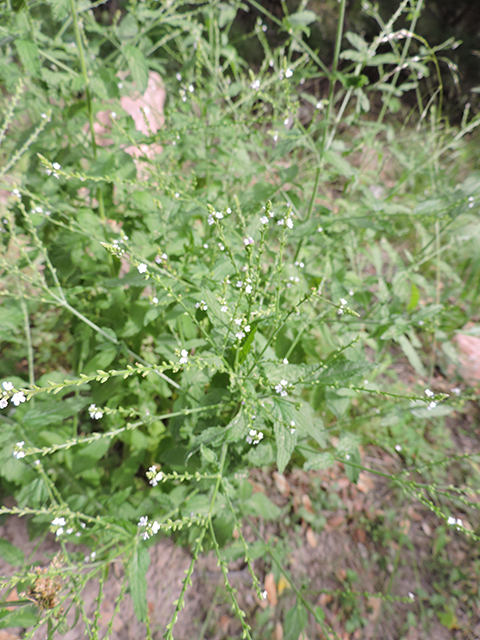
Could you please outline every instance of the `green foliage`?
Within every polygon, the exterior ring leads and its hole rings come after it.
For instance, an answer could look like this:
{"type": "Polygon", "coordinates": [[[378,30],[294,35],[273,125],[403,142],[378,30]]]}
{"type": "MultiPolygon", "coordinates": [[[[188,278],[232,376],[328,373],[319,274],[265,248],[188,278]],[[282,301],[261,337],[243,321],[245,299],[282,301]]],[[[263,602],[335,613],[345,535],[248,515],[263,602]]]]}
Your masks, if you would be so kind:
{"type": "MultiPolygon", "coordinates": [[[[390,479],[413,500],[419,500],[450,527],[452,508],[472,509],[463,487],[439,489],[443,464],[448,460],[442,418],[462,402],[439,391],[426,396],[420,384],[408,392],[390,379],[393,354],[401,354],[425,384],[440,357],[435,349],[465,323],[477,302],[469,291],[476,286],[479,174],[471,171],[468,137],[480,123],[466,113],[461,129],[451,129],[441,116],[441,94],[422,95],[418,74],[440,74],[435,49],[414,34],[395,29],[413,3],[403,2],[370,43],[350,31],[342,51],[343,23],[339,21],[333,68],[329,70],[305,41],[316,15],[303,7],[279,20],[262,10],[289,38],[272,51],[259,21],[248,36],[264,51],[256,69],[249,69],[231,39],[241,3],[132,2],[107,25],[97,18],[86,1],[32,3],[5,2],[0,74],[5,89],[1,180],[9,196],[2,210],[0,335],[3,343],[0,475],[4,492],[15,496],[17,506],[0,511],[29,517],[36,533],[54,532],[68,562],[61,594],[34,618],[27,611],[12,626],[61,628],[63,608],[77,606],[83,587],[119,556],[125,562],[128,587],[137,619],[148,624],[146,596],[149,541],[159,532],[174,534],[192,548],[192,560],[164,637],[171,638],[198,556],[210,548],[216,554],[231,604],[248,639],[251,628],[229,582],[227,556],[233,533],[248,566],[258,600],[265,596],[253,566],[255,545],[243,537],[241,519],[280,521],[285,512],[266,495],[253,491],[245,478],[252,467],[319,470],[341,464],[348,479],[355,484],[365,468],[362,448],[372,443],[393,454],[397,450],[418,475],[399,474],[390,479]],[[414,92],[418,106],[415,130],[402,127],[390,114],[402,109],[401,97],[414,92]],[[136,122],[126,106],[159,78],[155,102],[142,101],[136,122]],[[87,558],[66,550],[65,542],[87,544],[92,551],[87,558]],[[315,95],[313,88],[320,78],[329,85],[328,96],[315,95]],[[468,279],[463,281],[455,267],[460,258],[468,279]],[[378,118],[371,115],[380,100],[378,118]]],[[[285,614],[285,638],[297,639],[312,618],[324,629],[323,614],[294,586],[296,601],[285,614]]],[[[20,550],[1,540],[0,555],[14,566],[24,565],[20,550]]],[[[350,600],[350,630],[364,623],[350,600]]],[[[261,544],[261,552],[280,570],[273,547],[261,544]]],[[[453,526],[477,540],[475,532],[456,522],[453,526]]],[[[24,579],[20,571],[4,585],[14,586],[24,579]]],[[[414,32],[416,13],[409,17],[414,32]]]]}

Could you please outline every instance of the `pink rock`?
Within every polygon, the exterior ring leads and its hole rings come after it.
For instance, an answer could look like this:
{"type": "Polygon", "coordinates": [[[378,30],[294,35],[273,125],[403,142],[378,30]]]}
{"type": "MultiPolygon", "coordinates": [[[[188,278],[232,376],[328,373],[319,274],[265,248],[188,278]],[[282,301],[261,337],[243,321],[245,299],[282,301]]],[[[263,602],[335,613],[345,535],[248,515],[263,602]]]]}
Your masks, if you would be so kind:
{"type": "Polygon", "coordinates": [[[463,334],[457,334],[455,339],[459,350],[459,370],[460,374],[467,383],[473,386],[480,382],[480,338],[474,336],[463,334]]]}

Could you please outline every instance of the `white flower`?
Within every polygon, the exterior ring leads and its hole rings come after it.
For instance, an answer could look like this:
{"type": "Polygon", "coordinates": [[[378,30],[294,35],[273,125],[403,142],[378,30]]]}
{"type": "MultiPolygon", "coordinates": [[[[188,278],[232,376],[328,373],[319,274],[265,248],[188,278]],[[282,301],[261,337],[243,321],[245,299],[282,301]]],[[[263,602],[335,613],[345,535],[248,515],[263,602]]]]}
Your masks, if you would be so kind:
{"type": "Polygon", "coordinates": [[[428,404],[427,410],[431,410],[437,406],[437,403],[432,401],[429,405],[428,404]]]}
{"type": "Polygon", "coordinates": [[[15,197],[20,198],[21,198],[21,194],[19,190],[18,189],[14,189],[12,193],[15,197]]]}
{"type": "Polygon", "coordinates": [[[152,303],[154,304],[158,304],[159,301],[157,297],[153,297],[152,299],[152,303]]]}
{"type": "Polygon", "coordinates": [[[229,216],[232,212],[231,208],[229,207],[227,207],[226,212],[229,216]]]}
{"type": "Polygon", "coordinates": [[[260,221],[263,225],[267,225],[269,221],[267,217],[266,216],[262,216],[260,219],[260,221]]]}
{"type": "Polygon", "coordinates": [[[257,90],[260,88],[260,80],[257,79],[253,81],[250,86],[251,86],[252,89],[257,90]]]}
{"type": "Polygon", "coordinates": [[[200,300],[202,301],[196,303],[195,306],[197,308],[199,308],[204,311],[207,310],[208,307],[204,300],[200,300]]]}
{"type": "Polygon", "coordinates": [[[340,303],[343,307],[344,306],[348,304],[346,299],[342,298],[340,298],[340,303]]]}
{"type": "Polygon", "coordinates": [[[455,388],[450,389],[451,392],[458,396],[461,394],[461,389],[459,387],[455,387],[455,388]]]}
{"type": "Polygon", "coordinates": [[[242,331],[240,331],[235,334],[235,335],[238,340],[240,340],[245,337],[245,333],[242,331]]]}
{"type": "Polygon", "coordinates": [[[8,402],[7,400],[2,398],[1,400],[0,398],[0,409],[3,409],[7,407],[8,406],[8,402]]]}
{"type": "Polygon", "coordinates": [[[178,72],[176,75],[177,82],[178,81],[180,82],[182,79],[182,77],[180,73],[178,72]]]}
{"type": "Polygon", "coordinates": [[[117,117],[117,116],[116,112],[112,111],[111,114],[110,113],[112,119],[116,119],[117,117]]]}
{"type": "Polygon", "coordinates": [[[267,592],[268,591],[264,590],[261,595],[264,600],[267,598],[267,592]]]}
{"type": "Polygon", "coordinates": [[[289,67],[285,72],[285,76],[286,78],[290,78],[293,74],[293,72],[289,67]]]}
{"type": "Polygon", "coordinates": [[[153,521],[155,522],[152,525],[152,533],[155,534],[160,530],[160,525],[157,521],[153,521]]]}
{"type": "Polygon", "coordinates": [[[188,352],[186,349],[182,349],[181,353],[181,357],[179,361],[181,365],[182,364],[187,364],[188,362],[188,352]]]}
{"type": "Polygon", "coordinates": [[[158,485],[159,482],[163,480],[164,476],[164,475],[161,471],[157,473],[156,473],[155,477],[150,480],[150,484],[154,487],[158,485]]]}
{"type": "Polygon", "coordinates": [[[411,598],[409,599],[413,601],[415,600],[415,596],[412,592],[408,592],[408,597],[411,598]]]}
{"type": "Polygon", "coordinates": [[[252,287],[249,283],[247,286],[246,284],[245,291],[248,295],[249,294],[252,292],[252,287]]]}
{"type": "Polygon", "coordinates": [[[57,171],[61,169],[61,165],[59,163],[55,162],[52,165],[53,169],[55,169],[57,171]]]}
{"type": "Polygon", "coordinates": [[[244,328],[244,330],[246,333],[250,332],[251,328],[250,325],[247,324],[244,328]]]}
{"type": "Polygon", "coordinates": [[[216,211],[218,212],[214,212],[216,213],[214,214],[217,219],[223,219],[223,217],[224,217],[222,212],[216,211]]]}
{"type": "Polygon", "coordinates": [[[66,522],[65,518],[61,517],[54,519],[51,524],[54,526],[65,526],[66,524],[66,522]]]}
{"type": "Polygon", "coordinates": [[[291,427],[295,427],[296,425],[295,421],[291,420],[293,421],[290,421],[290,425],[291,427]]]}
{"type": "Polygon", "coordinates": [[[397,444],[395,445],[395,449],[397,452],[401,452],[402,450],[402,446],[399,444],[397,444]]]}
{"type": "Polygon", "coordinates": [[[321,227],[318,227],[317,232],[319,233],[323,232],[323,227],[319,226],[321,227]]]}
{"type": "Polygon", "coordinates": [[[24,458],[26,453],[22,450],[25,443],[24,441],[19,441],[21,442],[16,443],[14,453],[13,451],[13,456],[18,459],[24,458]]]}
{"type": "Polygon", "coordinates": [[[236,286],[237,288],[241,288],[243,286],[243,282],[241,281],[237,281],[236,286]]]}
{"type": "Polygon", "coordinates": [[[61,535],[62,534],[64,530],[63,527],[61,527],[56,530],[56,535],[57,537],[61,535]]]}
{"type": "Polygon", "coordinates": [[[455,525],[456,521],[457,520],[453,517],[451,516],[447,519],[447,523],[450,525],[455,525]]]}
{"type": "Polygon", "coordinates": [[[282,380],[274,387],[276,392],[283,397],[287,396],[288,395],[286,390],[285,389],[288,385],[288,381],[284,380],[282,380]]]}
{"type": "Polygon", "coordinates": [[[140,274],[146,273],[148,267],[147,266],[145,263],[140,263],[137,268],[140,274]]]}
{"type": "Polygon", "coordinates": [[[139,527],[142,527],[147,526],[148,522],[148,516],[142,516],[139,521],[138,524],[139,527]]]}
{"type": "Polygon", "coordinates": [[[179,192],[175,192],[174,196],[178,199],[180,196],[179,192]]]}
{"type": "Polygon", "coordinates": [[[47,114],[46,113],[42,113],[41,116],[42,119],[46,119],[47,118],[47,114]]]}
{"type": "Polygon", "coordinates": [[[98,420],[102,418],[103,417],[103,413],[95,404],[91,404],[88,410],[91,418],[94,419],[98,420]]]}
{"type": "Polygon", "coordinates": [[[204,249],[208,249],[209,247],[208,243],[204,243],[203,246],[204,249]]]}
{"type": "Polygon", "coordinates": [[[2,384],[2,386],[5,391],[9,391],[13,390],[14,386],[10,381],[4,381],[2,384]]]}
{"type": "Polygon", "coordinates": [[[435,394],[430,389],[426,389],[425,392],[424,392],[427,397],[432,398],[433,398],[435,394]]]}
{"type": "Polygon", "coordinates": [[[284,358],[283,360],[283,364],[287,365],[289,362],[287,358],[284,358]]]}
{"type": "Polygon", "coordinates": [[[234,319],[234,323],[238,326],[240,326],[242,323],[242,319],[236,318],[238,319],[234,319]]]}
{"type": "Polygon", "coordinates": [[[193,93],[194,91],[194,87],[191,83],[188,88],[189,92],[193,93]]]}
{"type": "Polygon", "coordinates": [[[214,223],[214,217],[210,214],[207,221],[209,225],[213,225],[214,223]]]}
{"type": "Polygon", "coordinates": [[[226,305],[222,305],[220,309],[222,311],[220,312],[226,313],[228,310],[228,306],[226,305]]]}
{"type": "Polygon", "coordinates": [[[254,244],[254,241],[252,237],[247,237],[243,239],[244,245],[247,246],[254,244]]]}
{"type": "Polygon", "coordinates": [[[11,398],[11,402],[16,406],[18,406],[22,403],[26,401],[26,398],[23,392],[19,392],[15,393],[11,398]]]}

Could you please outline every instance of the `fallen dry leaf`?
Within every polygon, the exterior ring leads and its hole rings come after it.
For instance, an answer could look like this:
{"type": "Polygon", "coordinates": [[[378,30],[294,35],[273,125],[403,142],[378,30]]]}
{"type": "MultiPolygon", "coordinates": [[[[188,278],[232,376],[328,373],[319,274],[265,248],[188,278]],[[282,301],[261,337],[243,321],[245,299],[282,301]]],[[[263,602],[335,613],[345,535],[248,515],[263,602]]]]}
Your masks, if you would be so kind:
{"type": "Polygon", "coordinates": [[[279,580],[277,589],[278,591],[278,595],[281,595],[284,590],[290,588],[290,585],[287,579],[282,575],[279,580]]]}
{"type": "Polygon", "coordinates": [[[314,513],[311,500],[308,494],[302,494],[301,499],[302,503],[306,510],[310,513],[314,513]]]}
{"type": "Polygon", "coordinates": [[[276,623],[275,632],[275,640],[283,640],[283,627],[280,622],[278,622],[276,623]]]}
{"type": "Polygon", "coordinates": [[[307,531],[306,532],[306,539],[309,546],[313,548],[317,547],[317,540],[314,532],[311,527],[308,527],[307,531]]]}
{"type": "Polygon", "coordinates": [[[360,471],[356,487],[357,486],[358,490],[365,494],[372,490],[374,487],[374,481],[366,472],[360,471]]]}
{"type": "Polygon", "coordinates": [[[326,524],[329,529],[331,529],[338,528],[344,521],[344,515],[341,513],[337,513],[328,519],[326,524]]]}
{"type": "Polygon", "coordinates": [[[377,620],[378,617],[381,611],[382,605],[382,599],[371,596],[368,600],[368,605],[371,609],[371,611],[368,615],[369,620],[373,621],[377,620]]]}
{"type": "Polygon", "coordinates": [[[277,590],[275,582],[274,574],[272,573],[267,574],[265,578],[265,582],[264,586],[267,593],[267,600],[273,607],[277,605],[278,601],[277,594],[277,590]]]}
{"type": "Polygon", "coordinates": [[[281,495],[286,496],[290,493],[290,487],[288,482],[283,474],[274,471],[273,476],[274,481],[277,489],[281,495]]]}
{"type": "Polygon", "coordinates": [[[422,522],[421,525],[422,529],[424,532],[426,536],[431,537],[432,535],[432,531],[430,526],[426,522],[422,522]]]}

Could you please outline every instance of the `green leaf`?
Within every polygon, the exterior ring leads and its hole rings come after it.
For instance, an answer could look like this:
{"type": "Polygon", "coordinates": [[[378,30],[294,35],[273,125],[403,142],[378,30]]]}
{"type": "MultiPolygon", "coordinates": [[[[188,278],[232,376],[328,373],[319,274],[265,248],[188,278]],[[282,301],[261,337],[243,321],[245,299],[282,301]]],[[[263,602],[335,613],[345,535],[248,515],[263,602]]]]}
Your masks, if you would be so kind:
{"type": "Polygon", "coordinates": [[[240,411],[227,426],[225,442],[236,442],[245,437],[247,433],[248,429],[248,425],[246,424],[244,415],[242,411],[240,411]]]}
{"type": "Polygon", "coordinates": [[[2,538],[0,540],[0,556],[9,564],[13,566],[21,566],[24,562],[24,555],[22,551],[13,545],[8,541],[2,538]]]}
{"type": "Polygon", "coordinates": [[[147,603],[146,594],[147,588],[146,573],[150,563],[150,557],[147,549],[140,541],[138,547],[136,547],[129,565],[128,573],[129,577],[130,591],[134,607],[134,611],[137,618],[140,622],[145,622],[147,615],[147,603]]]}
{"type": "Polygon", "coordinates": [[[299,637],[307,622],[307,613],[304,606],[297,602],[294,607],[288,610],[285,615],[284,630],[284,640],[298,640],[299,637]]]}
{"type": "Polygon", "coordinates": [[[130,45],[123,47],[123,52],[128,64],[130,72],[135,83],[138,91],[143,94],[147,88],[149,76],[149,70],[147,61],[142,52],[134,46],[130,45]]]}
{"type": "Polygon", "coordinates": [[[252,494],[252,495],[244,504],[245,510],[252,514],[263,518],[267,520],[277,520],[281,514],[281,509],[276,505],[264,494],[260,492],[252,494]]]}
{"type": "Polygon", "coordinates": [[[256,321],[251,324],[251,330],[247,335],[240,349],[239,356],[238,360],[240,364],[244,362],[250,350],[253,343],[254,337],[258,327],[259,321],[256,321]]]}
{"type": "Polygon", "coordinates": [[[314,470],[318,470],[325,469],[331,467],[335,463],[335,459],[331,453],[321,453],[314,456],[305,462],[303,468],[305,471],[314,470]]]}
{"type": "Polygon", "coordinates": [[[415,370],[419,376],[426,377],[427,375],[426,369],[420,359],[420,357],[408,338],[404,335],[401,335],[394,339],[400,346],[403,352],[409,361],[411,365],[415,370]]]}
{"type": "Polygon", "coordinates": [[[25,5],[26,0],[11,0],[11,5],[14,12],[19,12],[25,5]]]}
{"type": "Polygon", "coordinates": [[[306,10],[304,11],[300,11],[289,15],[288,20],[292,26],[306,26],[319,19],[316,13],[310,10],[306,10]]]}
{"type": "Polygon", "coordinates": [[[278,471],[282,473],[289,462],[297,441],[296,431],[292,433],[290,429],[283,424],[277,422],[274,426],[275,437],[277,448],[277,455],[276,459],[278,471]]]}
{"type": "Polygon", "coordinates": [[[15,40],[15,44],[18,54],[23,66],[27,72],[35,76],[40,76],[40,65],[38,48],[34,42],[17,39],[15,40]]]}
{"type": "Polygon", "coordinates": [[[38,608],[34,605],[30,605],[11,611],[2,611],[0,615],[0,629],[16,627],[28,628],[36,624],[38,619],[38,608]]]}
{"type": "Polygon", "coordinates": [[[418,303],[420,298],[420,294],[417,286],[412,282],[411,285],[411,292],[409,304],[408,305],[406,310],[411,311],[415,309],[418,303]]]}

